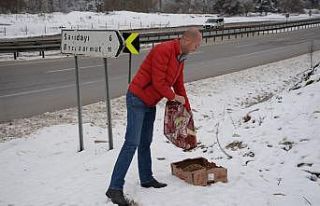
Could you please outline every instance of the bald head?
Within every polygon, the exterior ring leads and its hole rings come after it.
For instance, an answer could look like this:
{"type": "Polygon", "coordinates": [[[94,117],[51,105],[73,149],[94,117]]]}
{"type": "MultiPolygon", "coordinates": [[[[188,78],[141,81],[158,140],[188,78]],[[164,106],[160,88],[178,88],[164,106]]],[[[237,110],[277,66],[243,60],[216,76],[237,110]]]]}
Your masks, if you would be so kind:
{"type": "Polygon", "coordinates": [[[188,54],[193,52],[197,50],[200,45],[202,38],[202,36],[200,32],[197,28],[193,27],[190,28],[184,32],[180,40],[181,44],[181,50],[183,54],[188,54]]]}
{"type": "Polygon", "coordinates": [[[197,28],[193,27],[190,28],[183,33],[182,38],[194,39],[195,40],[201,38],[201,34],[199,30],[197,28]]]}

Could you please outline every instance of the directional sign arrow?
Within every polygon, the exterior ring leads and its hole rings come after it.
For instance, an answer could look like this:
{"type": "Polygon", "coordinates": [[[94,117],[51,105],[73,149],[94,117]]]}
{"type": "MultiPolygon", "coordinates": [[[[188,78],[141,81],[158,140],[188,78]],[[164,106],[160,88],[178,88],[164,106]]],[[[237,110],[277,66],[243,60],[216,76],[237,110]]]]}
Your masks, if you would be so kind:
{"type": "Polygon", "coordinates": [[[123,33],[123,36],[125,40],[125,47],[123,51],[123,52],[128,53],[135,54],[139,54],[140,46],[139,37],[139,33],[135,33],[136,32],[132,33],[123,33]]]}
{"type": "Polygon", "coordinates": [[[89,56],[98,57],[117,57],[123,49],[124,45],[124,41],[122,35],[118,31],[102,30],[62,30],[61,52],[65,54],[69,54],[89,56]]]}

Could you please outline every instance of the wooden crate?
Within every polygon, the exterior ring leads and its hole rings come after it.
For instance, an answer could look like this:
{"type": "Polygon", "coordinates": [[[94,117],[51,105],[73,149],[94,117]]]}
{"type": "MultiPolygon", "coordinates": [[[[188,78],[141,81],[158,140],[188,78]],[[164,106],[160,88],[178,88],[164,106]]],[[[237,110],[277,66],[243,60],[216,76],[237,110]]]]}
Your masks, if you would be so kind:
{"type": "Polygon", "coordinates": [[[202,157],[191,159],[186,159],[182,161],[171,163],[171,166],[172,174],[187,182],[191,184],[196,185],[206,186],[212,183],[218,182],[222,182],[226,183],[228,181],[227,178],[227,169],[216,165],[215,163],[211,162],[210,162],[206,159],[202,157]]]}

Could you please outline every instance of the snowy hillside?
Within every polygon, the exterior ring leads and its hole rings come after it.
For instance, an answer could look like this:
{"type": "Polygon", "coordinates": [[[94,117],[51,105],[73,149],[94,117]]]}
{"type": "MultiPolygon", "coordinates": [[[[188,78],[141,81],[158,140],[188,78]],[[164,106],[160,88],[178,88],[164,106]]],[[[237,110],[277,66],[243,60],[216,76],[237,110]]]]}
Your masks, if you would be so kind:
{"type": "MultiPolygon", "coordinates": [[[[33,36],[56,34],[61,33],[61,28],[74,29],[108,29],[117,30],[143,28],[166,27],[171,27],[185,25],[202,25],[208,17],[216,15],[200,14],[176,14],[154,13],[140,13],[125,11],[117,11],[108,13],[80,12],[75,11],[66,14],[62,13],[36,14],[0,14],[0,38],[7,38],[33,36]]],[[[279,14],[272,14],[267,16],[239,17],[229,17],[225,18],[225,23],[260,21],[286,21],[285,15],[279,14]]],[[[300,15],[291,15],[289,20],[305,19],[310,18],[307,14],[302,14],[300,15]]],[[[313,17],[319,17],[319,14],[314,14],[313,17]]]]}
{"type": "MultiPolygon", "coordinates": [[[[169,206],[213,206],[236,205],[240,206],[255,205],[289,205],[293,206],[310,205],[320,205],[320,135],[320,66],[315,70],[308,79],[303,80],[303,75],[309,67],[309,55],[303,55],[298,57],[253,68],[239,72],[186,84],[189,95],[198,132],[199,147],[191,152],[184,152],[167,142],[163,134],[164,100],[157,108],[157,115],[154,134],[153,151],[153,167],[156,178],[168,183],[168,187],[161,189],[146,189],[139,186],[136,161],[134,159],[126,179],[125,193],[140,205],[169,206]],[[228,183],[217,183],[207,187],[192,186],[171,175],[170,163],[188,158],[200,156],[204,157],[228,169],[228,183]],[[226,152],[234,158],[229,159],[222,153],[217,144],[217,133],[220,142],[226,152]]],[[[0,205],[32,205],[36,206],[53,205],[113,205],[104,195],[117,156],[124,137],[126,113],[123,97],[112,100],[115,150],[109,151],[107,143],[95,143],[96,140],[107,140],[105,103],[101,102],[84,107],[84,125],[85,151],[78,154],[78,130],[76,122],[76,109],[71,109],[47,114],[27,119],[23,119],[0,125],[0,134],[8,140],[0,142],[0,205]],[[46,127],[36,131],[34,129],[46,127]]],[[[314,59],[319,60],[320,53],[316,52],[314,59]]]]}

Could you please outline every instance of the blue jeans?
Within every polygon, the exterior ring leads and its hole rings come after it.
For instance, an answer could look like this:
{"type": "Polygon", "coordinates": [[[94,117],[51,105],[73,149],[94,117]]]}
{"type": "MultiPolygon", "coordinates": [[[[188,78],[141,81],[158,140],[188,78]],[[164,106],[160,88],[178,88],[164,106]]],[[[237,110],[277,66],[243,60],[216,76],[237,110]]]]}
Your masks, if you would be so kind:
{"type": "Polygon", "coordinates": [[[153,128],[156,112],[156,107],[148,107],[137,97],[128,90],[126,97],[127,111],[127,125],[125,137],[125,141],[120,152],[117,160],[115,164],[109,188],[119,190],[123,190],[124,180],[129,167],[136,150],[138,148],[138,161],[139,175],[141,184],[144,183],[149,182],[153,180],[151,155],[150,146],[152,141],[153,133],[153,128]]]}

